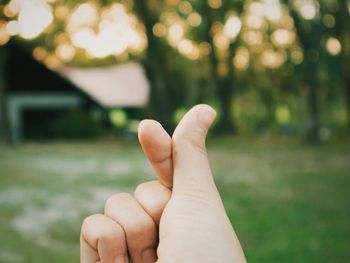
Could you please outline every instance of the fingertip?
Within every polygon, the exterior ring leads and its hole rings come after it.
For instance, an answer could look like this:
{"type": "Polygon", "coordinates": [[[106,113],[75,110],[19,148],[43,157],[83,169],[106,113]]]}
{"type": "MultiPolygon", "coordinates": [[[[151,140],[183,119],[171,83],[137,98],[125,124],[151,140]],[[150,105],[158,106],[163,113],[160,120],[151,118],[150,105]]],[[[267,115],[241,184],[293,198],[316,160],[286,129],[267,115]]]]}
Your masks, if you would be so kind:
{"type": "MultiPolygon", "coordinates": [[[[155,154],[157,156],[164,152],[168,152],[171,145],[171,139],[168,133],[164,129],[160,123],[154,120],[147,119],[140,122],[138,129],[138,137],[141,145],[147,156],[152,160],[155,154]]],[[[157,159],[159,158],[154,158],[157,159]]]]}
{"type": "Polygon", "coordinates": [[[174,132],[173,137],[175,144],[179,141],[185,138],[186,139],[192,138],[193,140],[202,142],[205,138],[208,130],[212,124],[216,116],[216,112],[213,108],[208,105],[204,104],[200,104],[193,107],[187,112],[178,125],[174,132]],[[198,136],[199,133],[202,136],[198,136]]]}
{"type": "Polygon", "coordinates": [[[153,133],[151,132],[158,129],[159,129],[159,125],[161,128],[161,124],[154,120],[149,119],[145,119],[141,121],[138,126],[138,135],[139,139],[143,139],[144,136],[148,136],[153,133]]]}
{"type": "Polygon", "coordinates": [[[166,205],[171,197],[171,190],[162,183],[158,181],[150,181],[145,183],[139,184],[134,193],[135,198],[145,210],[152,218],[159,227],[160,218],[166,205]]]}
{"type": "Polygon", "coordinates": [[[198,112],[197,114],[197,118],[198,118],[200,123],[207,129],[211,126],[216,116],[217,115],[215,110],[210,106],[206,104],[201,104],[194,106],[192,109],[198,112]]]}

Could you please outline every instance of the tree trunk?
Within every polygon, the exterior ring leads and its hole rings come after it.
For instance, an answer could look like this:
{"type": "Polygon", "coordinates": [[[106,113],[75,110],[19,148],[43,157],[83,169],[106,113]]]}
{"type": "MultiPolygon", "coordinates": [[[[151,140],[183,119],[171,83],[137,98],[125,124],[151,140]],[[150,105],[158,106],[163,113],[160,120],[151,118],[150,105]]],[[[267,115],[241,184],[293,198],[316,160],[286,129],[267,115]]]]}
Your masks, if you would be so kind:
{"type": "Polygon", "coordinates": [[[348,120],[348,126],[350,130],[350,78],[347,78],[346,81],[345,85],[346,95],[347,110],[348,120]]]}
{"type": "Polygon", "coordinates": [[[270,90],[273,88],[269,87],[260,87],[261,91],[260,90],[260,95],[263,103],[266,109],[267,113],[267,115],[264,123],[265,127],[263,128],[267,128],[272,127],[275,122],[275,110],[276,108],[274,96],[273,92],[270,90]]]}
{"type": "Polygon", "coordinates": [[[342,80],[344,88],[345,101],[347,110],[348,123],[348,127],[350,131],[350,70],[349,72],[350,66],[350,30],[349,26],[350,22],[350,15],[348,11],[347,5],[347,1],[340,1],[340,5],[338,9],[336,29],[337,34],[342,46],[341,59],[341,68],[342,80]]]}
{"type": "Polygon", "coordinates": [[[218,60],[215,53],[215,46],[213,38],[211,34],[211,28],[214,23],[214,20],[211,15],[212,15],[210,8],[205,1],[203,8],[203,12],[207,14],[206,33],[205,40],[209,43],[212,48],[209,58],[211,69],[211,73],[214,85],[215,92],[218,100],[221,114],[216,127],[216,132],[224,134],[232,134],[236,133],[236,129],[233,116],[233,111],[232,106],[234,95],[234,87],[233,78],[234,70],[232,60],[236,50],[236,46],[234,43],[230,45],[229,50],[229,54],[227,59],[228,73],[226,76],[220,76],[217,70],[218,64],[218,60]]]}
{"type": "Polygon", "coordinates": [[[317,63],[313,63],[307,60],[306,65],[305,78],[308,85],[309,90],[308,93],[308,105],[311,117],[310,129],[309,130],[308,136],[309,140],[315,142],[319,141],[319,131],[321,127],[320,114],[319,102],[317,89],[319,84],[318,81],[318,70],[317,63]]]}
{"type": "Polygon", "coordinates": [[[7,112],[6,103],[6,75],[5,68],[7,56],[6,49],[8,48],[5,46],[0,46],[0,142],[9,142],[9,129],[7,112]]]}
{"type": "Polygon", "coordinates": [[[232,114],[232,110],[233,88],[233,83],[228,78],[230,77],[227,77],[218,82],[221,83],[216,87],[218,92],[218,98],[220,103],[220,107],[221,117],[218,122],[217,125],[217,132],[219,133],[228,134],[232,134],[236,132],[234,121],[232,114]]]}
{"type": "Polygon", "coordinates": [[[303,23],[299,16],[293,8],[289,2],[290,11],[295,23],[296,30],[300,43],[303,48],[304,52],[304,59],[303,63],[304,69],[304,79],[305,83],[308,87],[308,105],[310,116],[310,125],[308,133],[308,139],[313,142],[317,142],[320,140],[319,135],[319,130],[321,126],[320,109],[319,101],[318,96],[319,80],[318,69],[319,71],[318,63],[319,65],[320,50],[319,45],[321,45],[319,40],[322,33],[323,28],[321,22],[317,21],[313,21],[307,22],[310,28],[309,30],[305,30],[302,24],[303,23]]]}
{"type": "MultiPolygon", "coordinates": [[[[234,101],[235,92],[234,87],[235,89],[234,82],[234,67],[232,62],[235,55],[237,45],[235,43],[231,43],[229,47],[229,54],[226,62],[228,67],[228,74],[224,78],[219,81],[218,89],[218,97],[220,102],[221,110],[222,115],[217,125],[219,132],[226,134],[234,134],[237,132],[234,120],[233,111],[232,105],[234,101]]],[[[215,77],[220,78],[220,75],[215,77]]]]}
{"type": "Polygon", "coordinates": [[[134,1],[136,12],[140,19],[144,24],[148,41],[148,46],[146,52],[146,60],[144,62],[148,77],[151,83],[151,94],[149,107],[151,115],[159,120],[163,124],[165,129],[169,131],[173,128],[172,117],[172,113],[167,92],[166,75],[166,60],[164,56],[164,48],[158,39],[153,35],[153,27],[157,20],[153,16],[145,0],[134,1]]]}

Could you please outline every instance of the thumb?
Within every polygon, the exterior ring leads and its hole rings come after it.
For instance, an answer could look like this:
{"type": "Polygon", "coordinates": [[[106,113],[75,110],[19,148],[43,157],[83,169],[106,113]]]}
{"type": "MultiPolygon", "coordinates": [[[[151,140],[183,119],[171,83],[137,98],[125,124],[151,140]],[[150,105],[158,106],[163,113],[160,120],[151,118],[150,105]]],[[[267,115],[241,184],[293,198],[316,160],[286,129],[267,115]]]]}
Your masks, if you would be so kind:
{"type": "Polygon", "coordinates": [[[216,190],[206,153],[205,140],[208,130],[215,118],[216,112],[210,106],[202,104],[193,107],[191,110],[187,112],[178,125],[175,130],[172,138],[173,144],[173,164],[174,170],[173,193],[175,194],[179,193],[195,195],[198,193],[208,193],[216,190]]]}

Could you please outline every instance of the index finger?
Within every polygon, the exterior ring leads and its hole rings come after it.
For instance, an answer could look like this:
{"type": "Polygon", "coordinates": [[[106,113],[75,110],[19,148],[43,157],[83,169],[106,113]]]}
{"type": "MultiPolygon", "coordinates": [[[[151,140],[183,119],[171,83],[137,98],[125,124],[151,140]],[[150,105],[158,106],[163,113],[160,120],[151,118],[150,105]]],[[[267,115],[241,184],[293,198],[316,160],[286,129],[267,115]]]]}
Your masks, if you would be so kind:
{"type": "Polygon", "coordinates": [[[144,120],[139,124],[138,131],[138,137],[142,148],[144,152],[157,174],[160,182],[165,186],[171,189],[173,184],[173,173],[172,150],[172,140],[168,133],[164,129],[159,122],[152,120],[144,120]]]}

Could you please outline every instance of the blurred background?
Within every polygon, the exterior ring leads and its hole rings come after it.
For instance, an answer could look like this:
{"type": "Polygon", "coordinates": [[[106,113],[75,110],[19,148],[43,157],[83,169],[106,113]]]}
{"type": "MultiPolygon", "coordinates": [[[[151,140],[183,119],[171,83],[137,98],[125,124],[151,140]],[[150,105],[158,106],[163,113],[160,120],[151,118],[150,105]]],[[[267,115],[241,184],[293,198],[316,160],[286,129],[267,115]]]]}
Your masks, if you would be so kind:
{"type": "Polygon", "coordinates": [[[139,121],[144,118],[157,119],[170,134],[185,112],[195,104],[208,103],[218,111],[218,117],[208,139],[209,155],[217,183],[229,215],[241,240],[249,262],[350,262],[350,223],[350,60],[350,0],[137,0],[76,0],[2,0],[0,7],[0,262],[78,262],[80,223],[88,214],[102,212],[104,202],[109,195],[123,191],[131,192],[138,183],[155,177],[138,144],[136,134],[139,121]]]}

